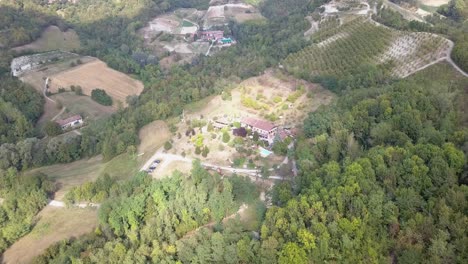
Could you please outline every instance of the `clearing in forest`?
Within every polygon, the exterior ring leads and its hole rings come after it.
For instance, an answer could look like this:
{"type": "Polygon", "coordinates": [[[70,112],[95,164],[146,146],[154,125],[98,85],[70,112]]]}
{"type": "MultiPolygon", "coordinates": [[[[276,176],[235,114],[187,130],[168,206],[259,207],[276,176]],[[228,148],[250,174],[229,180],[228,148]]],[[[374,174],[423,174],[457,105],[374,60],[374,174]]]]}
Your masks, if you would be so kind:
{"type": "MultiPolygon", "coordinates": [[[[300,128],[304,119],[309,112],[314,111],[320,106],[329,104],[333,98],[333,94],[317,85],[284,74],[278,70],[268,70],[262,76],[253,77],[239,83],[233,82],[229,84],[233,89],[221,95],[209,97],[186,107],[184,114],[184,121],[178,123],[176,135],[173,139],[172,147],[167,153],[185,156],[192,159],[198,158],[207,163],[228,166],[240,155],[232,142],[235,138],[230,127],[225,127],[230,135],[230,144],[225,143],[222,139],[224,133],[220,130],[208,131],[208,123],[221,119],[233,122],[247,116],[255,117],[261,119],[269,120],[279,126],[284,126],[300,128]],[[203,145],[208,147],[209,153],[206,158],[201,155],[197,154],[192,135],[186,135],[194,127],[195,134],[203,136],[203,145]]],[[[279,164],[283,161],[284,157],[272,155],[271,159],[276,159],[271,164],[279,164]]],[[[250,149],[252,146],[244,146],[250,149]]]]}
{"type": "Polygon", "coordinates": [[[57,200],[62,200],[66,193],[72,188],[97,179],[98,177],[107,173],[118,180],[127,179],[134,176],[138,171],[137,158],[133,155],[124,153],[107,162],[104,161],[101,155],[93,157],[89,159],[84,159],[65,164],[58,164],[37,168],[27,172],[26,175],[34,176],[38,173],[46,174],[50,179],[54,181],[58,189],[55,194],[54,199],[57,200]]]}
{"type": "Polygon", "coordinates": [[[289,72],[302,76],[338,75],[347,74],[359,67],[367,64],[378,65],[396,77],[404,77],[415,72],[420,68],[430,63],[441,59],[447,56],[450,49],[450,42],[444,38],[434,34],[404,32],[388,28],[365,18],[359,18],[338,27],[325,28],[313,34],[311,38],[320,43],[311,45],[296,53],[289,55],[282,63],[289,72]]]}
{"type": "Polygon", "coordinates": [[[64,119],[69,116],[78,114],[82,116],[87,122],[99,120],[106,118],[112,115],[116,110],[114,107],[101,105],[93,100],[88,96],[83,96],[77,95],[73,92],[62,92],[49,97],[54,100],[63,106],[67,106],[65,112],[56,118],[59,119],[64,119]]]}
{"type": "Polygon", "coordinates": [[[117,106],[119,101],[126,107],[126,98],[130,95],[139,95],[143,90],[143,84],[139,81],[132,78],[118,71],[111,69],[103,62],[97,59],[94,61],[77,66],[65,71],[49,76],[50,80],[50,84],[49,91],[53,93],[57,93],[59,88],[64,88],[69,91],[72,85],[77,86],[81,86],[84,95],[91,95],[92,90],[97,88],[105,90],[107,94],[114,99],[114,106],[117,106]]]}
{"type": "Polygon", "coordinates": [[[49,26],[42,33],[40,38],[31,43],[11,49],[18,52],[27,51],[41,52],[55,50],[68,51],[72,51],[76,50],[80,48],[80,42],[79,38],[77,34],[73,29],[69,29],[65,31],[61,31],[60,27],[54,26],[49,26]]]}
{"type": "Polygon", "coordinates": [[[171,138],[171,134],[167,125],[164,121],[157,120],[150,123],[141,128],[139,132],[140,145],[138,147],[138,153],[152,153],[162,146],[165,142],[171,138]]]}
{"type": "Polygon", "coordinates": [[[232,19],[239,23],[242,23],[250,20],[254,20],[265,19],[260,13],[257,8],[253,6],[248,4],[238,3],[231,3],[233,4],[218,5],[214,5],[210,6],[205,15],[204,20],[203,26],[205,29],[209,29],[215,26],[222,26],[232,19]]]}
{"type": "Polygon", "coordinates": [[[92,232],[96,227],[98,223],[97,214],[97,210],[90,208],[60,208],[47,206],[36,216],[37,222],[32,231],[17,241],[9,248],[4,252],[2,263],[31,263],[34,259],[45,251],[50,246],[62,240],[80,236],[92,232]]]}

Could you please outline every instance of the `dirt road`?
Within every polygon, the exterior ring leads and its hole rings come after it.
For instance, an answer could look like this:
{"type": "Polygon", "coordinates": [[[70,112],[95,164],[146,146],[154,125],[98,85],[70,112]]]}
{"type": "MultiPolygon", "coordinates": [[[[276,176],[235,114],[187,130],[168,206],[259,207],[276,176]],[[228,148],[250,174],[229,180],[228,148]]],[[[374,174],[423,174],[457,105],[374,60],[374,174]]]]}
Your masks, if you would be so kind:
{"type": "MultiPolygon", "coordinates": [[[[177,155],[165,153],[163,152],[163,148],[160,148],[152,157],[148,159],[148,160],[142,167],[139,171],[144,171],[148,170],[155,160],[160,160],[160,162],[156,169],[158,171],[163,172],[168,165],[172,162],[176,161],[180,161],[190,163],[194,162],[194,159],[177,155]]],[[[232,173],[236,173],[243,174],[249,176],[253,180],[257,180],[260,176],[260,170],[252,169],[246,169],[221,166],[213,164],[207,163],[202,162],[201,164],[203,167],[215,170],[220,170],[232,173]]],[[[286,180],[283,176],[278,176],[272,175],[274,176],[269,176],[269,179],[276,180],[286,180]]]]}
{"type": "Polygon", "coordinates": [[[454,47],[454,45],[453,41],[447,39],[449,42],[450,47],[449,48],[447,51],[447,55],[423,66],[411,72],[404,76],[402,77],[405,78],[413,74],[422,70],[435,64],[441,62],[445,60],[455,68],[458,72],[466,77],[468,77],[468,73],[464,72],[451,58],[450,56],[452,51],[454,47]]]}

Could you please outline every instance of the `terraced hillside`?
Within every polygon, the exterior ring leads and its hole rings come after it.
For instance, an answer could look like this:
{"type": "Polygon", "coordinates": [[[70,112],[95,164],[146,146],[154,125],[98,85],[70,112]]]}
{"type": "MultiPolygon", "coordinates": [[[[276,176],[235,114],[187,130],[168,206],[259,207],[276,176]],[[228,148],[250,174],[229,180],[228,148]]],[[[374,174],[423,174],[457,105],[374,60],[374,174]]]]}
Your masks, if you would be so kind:
{"type": "Polygon", "coordinates": [[[284,60],[283,64],[287,71],[300,76],[307,75],[336,75],[345,74],[358,67],[365,64],[379,65],[392,75],[396,77],[404,77],[432,62],[446,57],[450,48],[449,41],[437,35],[425,33],[413,33],[394,30],[383,26],[365,18],[358,18],[339,27],[327,27],[314,33],[312,39],[320,42],[309,46],[298,52],[290,55],[284,60]]]}

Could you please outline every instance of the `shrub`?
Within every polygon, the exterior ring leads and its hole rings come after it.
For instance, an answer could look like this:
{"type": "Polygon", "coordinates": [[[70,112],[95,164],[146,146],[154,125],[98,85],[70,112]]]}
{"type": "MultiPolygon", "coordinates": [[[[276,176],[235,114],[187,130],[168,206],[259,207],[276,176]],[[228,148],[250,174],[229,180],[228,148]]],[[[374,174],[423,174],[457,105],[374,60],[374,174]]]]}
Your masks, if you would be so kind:
{"type": "Polygon", "coordinates": [[[165,141],[164,148],[166,151],[171,149],[172,148],[172,144],[168,141],[166,143],[165,141]]]}
{"type": "Polygon", "coordinates": [[[62,133],[62,130],[60,126],[56,122],[50,121],[46,123],[45,128],[44,128],[47,135],[51,137],[56,136],[62,133]]]}
{"type": "Polygon", "coordinates": [[[58,93],[62,93],[66,91],[66,89],[62,87],[58,89],[58,93]]]}
{"type": "Polygon", "coordinates": [[[222,140],[224,143],[228,143],[230,140],[230,136],[228,132],[223,132],[223,135],[222,140]]]}
{"type": "Polygon", "coordinates": [[[82,89],[81,86],[76,86],[74,92],[75,90],[75,94],[80,96],[83,95],[82,89]]]}
{"type": "Polygon", "coordinates": [[[103,105],[108,106],[112,105],[112,98],[104,91],[106,90],[98,89],[99,88],[92,90],[91,94],[91,98],[98,103],[103,105]]]}
{"type": "Polygon", "coordinates": [[[195,149],[195,154],[198,155],[201,153],[201,148],[197,146],[195,149]]]}
{"type": "Polygon", "coordinates": [[[203,149],[202,154],[203,157],[207,157],[207,156],[209,152],[209,149],[206,145],[203,149]]]}

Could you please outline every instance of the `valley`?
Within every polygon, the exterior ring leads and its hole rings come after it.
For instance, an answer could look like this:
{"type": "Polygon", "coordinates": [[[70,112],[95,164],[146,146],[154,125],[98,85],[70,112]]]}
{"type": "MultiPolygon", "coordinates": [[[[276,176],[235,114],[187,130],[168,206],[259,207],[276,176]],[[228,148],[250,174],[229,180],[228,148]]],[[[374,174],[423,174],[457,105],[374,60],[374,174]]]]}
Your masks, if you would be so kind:
{"type": "Polygon", "coordinates": [[[463,263],[468,257],[465,244],[468,234],[461,226],[467,222],[467,176],[468,138],[466,107],[468,82],[465,26],[468,15],[455,1],[251,0],[158,0],[37,2],[29,0],[0,4],[0,263],[325,263],[357,262],[385,263],[463,263]]]}

